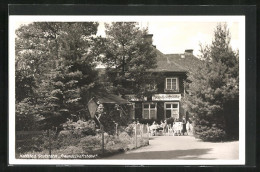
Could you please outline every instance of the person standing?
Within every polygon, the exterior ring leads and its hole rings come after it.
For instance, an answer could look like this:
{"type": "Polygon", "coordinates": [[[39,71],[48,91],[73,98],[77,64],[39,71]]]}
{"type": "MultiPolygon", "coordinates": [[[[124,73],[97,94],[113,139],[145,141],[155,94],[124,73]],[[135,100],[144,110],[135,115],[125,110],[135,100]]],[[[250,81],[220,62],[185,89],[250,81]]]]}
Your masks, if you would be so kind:
{"type": "Polygon", "coordinates": [[[183,136],[186,131],[187,133],[186,128],[186,120],[184,116],[183,115],[182,123],[183,127],[182,130],[183,136]]]}

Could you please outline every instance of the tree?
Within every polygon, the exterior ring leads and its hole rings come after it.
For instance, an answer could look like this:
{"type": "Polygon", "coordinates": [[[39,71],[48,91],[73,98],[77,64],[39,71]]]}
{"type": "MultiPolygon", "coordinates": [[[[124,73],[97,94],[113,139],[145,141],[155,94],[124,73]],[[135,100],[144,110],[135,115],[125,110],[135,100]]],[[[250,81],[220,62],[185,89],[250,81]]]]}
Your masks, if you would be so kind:
{"type": "Polygon", "coordinates": [[[20,102],[28,98],[30,99],[30,106],[18,106],[17,112],[22,110],[18,109],[27,107],[29,111],[36,107],[40,107],[38,113],[45,118],[45,122],[44,126],[48,128],[52,126],[59,126],[69,118],[79,117],[86,108],[87,101],[91,89],[94,89],[97,73],[94,69],[96,64],[96,57],[98,52],[94,49],[96,40],[95,35],[97,31],[98,23],[90,22],[85,23],[65,22],[37,22],[20,27],[16,32],[16,72],[24,71],[21,76],[16,74],[16,89],[21,90],[23,96],[16,96],[16,101],[20,102]]]}
{"type": "Polygon", "coordinates": [[[125,94],[134,93],[138,95],[143,95],[145,92],[144,85],[148,83],[145,81],[149,78],[147,70],[151,69],[156,67],[156,53],[152,45],[152,41],[145,38],[147,34],[147,30],[141,30],[135,22],[116,22],[109,24],[105,24],[106,30],[106,37],[103,48],[104,52],[102,60],[106,67],[109,80],[113,85],[116,89],[115,91],[116,93],[124,96],[125,94]]]}
{"type": "Polygon", "coordinates": [[[226,25],[218,24],[214,33],[214,38],[211,45],[208,45],[204,47],[201,46],[201,59],[203,59],[203,63],[198,67],[198,69],[188,74],[188,79],[192,82],[188,85],[190,94],[185,97],[184,101],[189,111],[189,113],[195,117],[195,133],[200,139],[214,141],[218,140],[238,138],[238,115],[239,103],[238,70],[238,54],[231,49],[230,42],[231,37],[226,25]]]}

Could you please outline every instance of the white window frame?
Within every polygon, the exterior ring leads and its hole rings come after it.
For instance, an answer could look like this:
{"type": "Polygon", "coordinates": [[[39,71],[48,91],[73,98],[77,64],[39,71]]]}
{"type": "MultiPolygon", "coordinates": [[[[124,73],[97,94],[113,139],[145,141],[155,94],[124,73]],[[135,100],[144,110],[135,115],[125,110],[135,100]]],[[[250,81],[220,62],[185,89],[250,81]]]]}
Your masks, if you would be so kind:
{"type": "Polygon", "coordinates": [[[148,110],[149,112],[149,118],[148,119],[151,119],[151,109],[154,110],[155,110],[155,119],[157,119],[157,103],[147,102],[146,103],[142,103],[142,118],[145,119],[146,119],[148,118],[144,118],[144,110],[148,110]],[[149,107],[148,108],[144,108],[144,105],[147,105],[148,103],[149,107]],[[151,104],[154,104],[155,106],[155,108],[151,108],[151,104]]]}
{"type": "Polygon", "coordinates": [[[165,80],[165,90],[168,91],[172,91],[179,92],[179,78],[177,77],[167,77],[165,80]],[[171,88],[167,88],[167,80],[170,79],[171,79],[171,84],[171,88]],[[173,84],[172,80],[176,79],[174,80],[176,80],[176,90],[172,88],[173,85],[172,82],[173,84]]]}
{"type": "Polygon", "coordinates": [[[179,118],[180,114],[179,115],[180,109],[179,104],[180,106],[179,102],[165,102],[164,105],[164,118],[166,118],[166,110],[171,110],[171,117],[173,117],[172,114],[172,110],[176,109],[175,110],[177,109],[178,113],[177,118],[179,118]],[[172,108],[173,103],[174,104],[177,104],[179,106],[176,108],[172,108]],[[171,104],[171,108],[166,108],[167,103],[168,104],[171,104]]]}

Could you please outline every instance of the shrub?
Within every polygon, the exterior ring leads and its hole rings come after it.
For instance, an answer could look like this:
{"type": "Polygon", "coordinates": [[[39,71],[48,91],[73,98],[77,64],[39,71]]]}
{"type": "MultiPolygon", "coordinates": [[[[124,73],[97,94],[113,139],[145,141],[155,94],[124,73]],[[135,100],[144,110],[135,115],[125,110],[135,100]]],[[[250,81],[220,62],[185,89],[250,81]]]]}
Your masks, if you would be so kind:
{"type": "Polygon", "coordinates": [[[63,125],[64,130],[67,130],[72,131],[73,134],[80,135],[95,135],[96,133],[96,124],[94,120],[90,120],[86,121],[79,120],[76,122],[72,122],[74,121],[70,120],[68,121],[64,124],[63,125]]]}
{"type": "Polygon", "coordinates": [[[134,129],[135,125],[134,124],[130,124],[123,130],[130,136],[132,136],[134,133],[134,129]]]}
{"type": "Polygon", "coordinates": [[[77,145],[80,146],[84,149],[82,150],[84,150],[88,152],[88,151],[93,150],[96,148],[101,148],[102,144],[102,140],[101,136],[97,135],[95,136],[87,136],[81,139],[79,144],[77,145]]]}
{"type": "Polygon", "coordinates": [[[22,153],[30,151],[35,151],[37,152],[42,151],[43,147],[42,145],[44,144],[44,140],[43,136],[39,135],[41,136],[33,136],[25,137],[22,139],[26,141],[20,142],[16,142],[16,148],[17,152],[22,153]]]}
{"type": "Polygon", "coordinates": [[[196,125],[194,129],[195,129],[194,132],[195,132],[195,136],[203,140],[204,141],[222,141],[226,139],[226,134],[224,130],[220,128],[215,127],[214,125],[210,127],[208,126],[204,126],[196,125]]]}
{"type": "Polygon", "coordinates": [[[120,142],[125,143],[123,144],[127,144],[126,145],[131,143],[131,138],[127,132],[123,132],[119,134],[119,138],[120,142]]]}
{"type": "MultiPolygon", "coordinates": [[[[56,147],[57,149],[61,147],[71,146],[73,145],[77,145],[80,141],[80,137],[71,131],[65,130],[64,130],[60,132],[54,143],[56,142],[56,147]]],[[[55,144],[52,145],[55,146],[55,144]]]]}
{"type": "Polygon", "coordinates": [[[72,146],[72,145],[70,146],[64,147],[52,153],[54,153],[68,155],[75,155],[85,153],[82,147],[76,146],[72,146]]]}

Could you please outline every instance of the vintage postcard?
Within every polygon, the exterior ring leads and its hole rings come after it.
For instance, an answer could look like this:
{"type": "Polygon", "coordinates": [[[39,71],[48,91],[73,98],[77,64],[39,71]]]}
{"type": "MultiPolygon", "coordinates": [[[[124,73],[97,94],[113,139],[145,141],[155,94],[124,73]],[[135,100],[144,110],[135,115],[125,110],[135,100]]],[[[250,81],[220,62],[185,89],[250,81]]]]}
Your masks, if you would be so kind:
{"type": "Polygon", "coordinates": [[[245,16],[118,16],[81,15],[83,16],[9,15],[9,164],[59,165],[63,164],[74,165],[245,165],[245,160],[245,16]]]}

